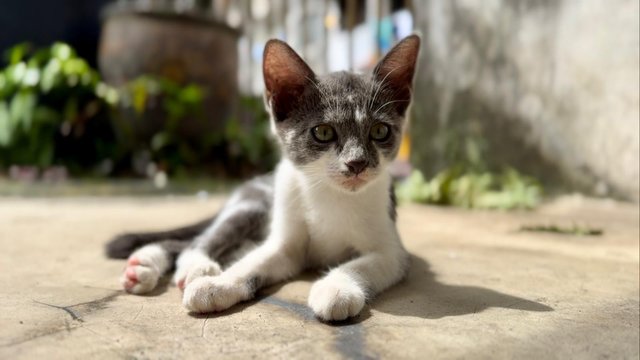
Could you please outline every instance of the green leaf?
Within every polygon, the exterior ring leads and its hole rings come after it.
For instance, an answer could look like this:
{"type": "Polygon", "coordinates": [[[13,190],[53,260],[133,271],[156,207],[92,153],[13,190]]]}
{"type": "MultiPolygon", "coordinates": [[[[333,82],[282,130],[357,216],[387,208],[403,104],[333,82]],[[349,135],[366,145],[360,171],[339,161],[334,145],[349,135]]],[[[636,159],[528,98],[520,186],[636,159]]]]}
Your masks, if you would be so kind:
{"type": "Polygon", "coordinates": [[[183,89],[180,93],[180,100],[187,103],[194,104],[198,104],[202,102],[203,98],[203,92],[201,88],[196,85],[192,84],[183,88],[183,89]]]}
{"type": "Polygon", "coordinates": [[[50,92],[60,81],[60,79],[62,76],[60,60],[54,58],[49,61],[44,68],[42,72],[42,79],[40,83],[41,90],[46,93],[50,92]]]}
{"type": "Polygon", "coordinates": [[[9,64],[15,64],[23,60],[29,51],[30,47],[31,47],[29,43],[24,42],[13,46],[5,52],[5,58],[8,60],[9,64]]]}
{"type": "Polygon", "coordinates": [[[75,56],[75,52],[68,44],[60,42],[56,42],[51,48],[51,52],[52,56],[62,61],[67,60],[75,56]]]}
{"type": "Polygon", "coordinates": [[[8,107],[6,101],[0,101],[0,147],[5,147],[9,145],[12,140],[13,128],[8,107]]]}
{"type": "Polygon", "coordinates": [[[9,74],[11,79],[17,84],[21,83],[23,78],[26,73],[27,69],[27,65],[23,62],[19,62],[15,64],[10,66],[7,70],[9,74]]]}
{"type": "Polygon", "coordinates": [[[160,132],[155,134],[152,138],[151,143],[151,149],[155,151],[159,151],[171,143],[171,135],[166,132],[160,132]]]}
{"type": "Polygon", "coordinates": [[[28,131],[31,127],[33,118],[33,113],[36,102],[36,97],[33,92],[24,90],[16,94],[11,101],[9,109],[14,128],[20,125],[24,131],[28,131]]]}
{"type": "Polygon", "coordinates": [[[143,113],[146,107],[147,99],[147,90],[143,83],[134,84],[132,96],[133,95],[132,103],[134,109],[139,115],[143,113]]]}

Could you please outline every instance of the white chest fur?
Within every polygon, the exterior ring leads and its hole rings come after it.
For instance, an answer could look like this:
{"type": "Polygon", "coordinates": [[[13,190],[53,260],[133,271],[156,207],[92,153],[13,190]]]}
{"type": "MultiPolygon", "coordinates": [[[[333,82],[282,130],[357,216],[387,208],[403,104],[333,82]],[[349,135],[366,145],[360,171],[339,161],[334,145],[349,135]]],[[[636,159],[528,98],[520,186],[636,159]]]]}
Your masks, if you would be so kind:
{"type": "Polygon", "coordinates": [[[382,246],[384,242],[397,241],[395,226],[389,215],[390,201],[389,193],[390,179],[385,175],[375,180],[359,192],[351,193],[337,189],[329,184],[316,182],[312,187],[307,180],[289,164],[279,168],[281,178],[286,174],[289,181],[295,182],[294,186],[288,186],[286,190],[292,203],[288,204],[287,209],[296,209],[303,214],[301,218],[308,241],[306,252],[308,266],[332,265],[342,262],[357,253],[363,253],[371,251],[382,246]]]}

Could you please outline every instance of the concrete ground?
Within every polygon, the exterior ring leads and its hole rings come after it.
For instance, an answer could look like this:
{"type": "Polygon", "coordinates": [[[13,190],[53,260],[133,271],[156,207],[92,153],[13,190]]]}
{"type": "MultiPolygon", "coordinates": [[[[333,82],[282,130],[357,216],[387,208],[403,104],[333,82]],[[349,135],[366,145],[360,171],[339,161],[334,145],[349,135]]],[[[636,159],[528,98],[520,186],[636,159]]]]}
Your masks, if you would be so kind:
{"type": "Polygon", "coordinates": [[[532,212],[472,212],[455,209],[411,205],[399,208],[399,229],[414,261],[407,279],[375,299],[354,322],[329,326],[314,319],[305,302],[314,274],[308,274],[283,285],[264,290],[256,301],[239,305],[224,313],[191,317],[180,305],[180,291],[166,285],[150,296],[143,297],[124,294],[116,283],[125,261],[105,259],[102,245],[114,234],[127,230],[164,228],[202,218],[220,206],[222,199],[215,197],[204,201],[189,197],[165,198],[0,199],[0,359],[111,358],[234,358],[328,359],[339,358],[536,358],[639,358],[639,213],[637,205],[572,197],[560,198],[532,212]],[[580,236],[518,231],[522,225],[552,224],[570,226],[574,223],[603,228],[603,236],[580,236]]]}

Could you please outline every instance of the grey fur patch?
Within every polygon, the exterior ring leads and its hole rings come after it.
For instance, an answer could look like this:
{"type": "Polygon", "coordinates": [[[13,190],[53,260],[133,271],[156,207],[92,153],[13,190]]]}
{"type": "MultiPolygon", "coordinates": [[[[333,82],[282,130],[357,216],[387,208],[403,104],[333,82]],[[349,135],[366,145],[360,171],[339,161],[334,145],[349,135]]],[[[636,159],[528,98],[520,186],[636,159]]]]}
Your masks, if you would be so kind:
{"type": "Polygon", "coordinates": [[[247,288],[249,294],[251,294],[251,297],[255,296],[256,291],[262,287],[262,283],[263,283],[262,279],[256,276],[254,276],[247,280],[246,284],[247,288]]]}
{"type": "Polygon", "coordinates": [[[187,241],[175,240],[164,240],[157,243],[165,252],[165,256],[166,256],[170,265],[168,272],[174,270],[175,266],[175,262],[179,254],[191,244],[187,241]]]}
{"type": "Polygon", "coordinates": [[[397,213],[396,209],[397,205],[397,200],[394,187],[392,183],[389,189],[390,199],[389,210],[388,208],[389,215],[393,222],[396,222],[397,218],[397,213]]]}
{"type": "Polygon", "coordinates": [[[270,174],[253,179],[236,190],[231,198],[235,199],[233,203],[228,203],[224,206],[211,226],[214,231],[202,233],[191,246],[203,249],[212,258],[224,265],[229,260],[233,259],[234,252],[248,242],[260,242],[265,238],[269,223],[271,210],[273,202],[273,178],[270,174]]]}

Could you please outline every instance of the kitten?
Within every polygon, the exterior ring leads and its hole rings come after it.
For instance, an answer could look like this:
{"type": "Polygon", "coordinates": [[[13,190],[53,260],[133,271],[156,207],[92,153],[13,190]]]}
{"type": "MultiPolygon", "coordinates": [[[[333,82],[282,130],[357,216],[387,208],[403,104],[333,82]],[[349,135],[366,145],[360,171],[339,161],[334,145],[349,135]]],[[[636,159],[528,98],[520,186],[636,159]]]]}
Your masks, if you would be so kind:
{"type": "Polygon", "coordinates": [[[216,217],[191,226],[167,232],[122,235],[107,245],[108,256],[120,258],[129,257],[122,281],[124,288],[134,294],[148,293],[157,285],[158,279],[176,265],[174,281],[183,290],[183,305],[192,312],[221,311],[253,297],[258,289],[290,278],[306,269],[331,268],[324,277],[313,284],[307,302],[318,318],[326,321],[341,320],[358,315],[368,299],[401,280],[408,269],[408,255],[401,243],[395,224],[395,203],[391,179],[386,169],[397,153],[405,122],[404,118],[411,99],[411,87],[420,40],[414,34],[399,42],[381,61],[369,76],[343,72],[318,77],[284,41],[272,40],[265,46],[263,68],[266,90],[265,101],[283,156],[273,176],[265,176],[249,181],[235,192],[216,217]]]}

